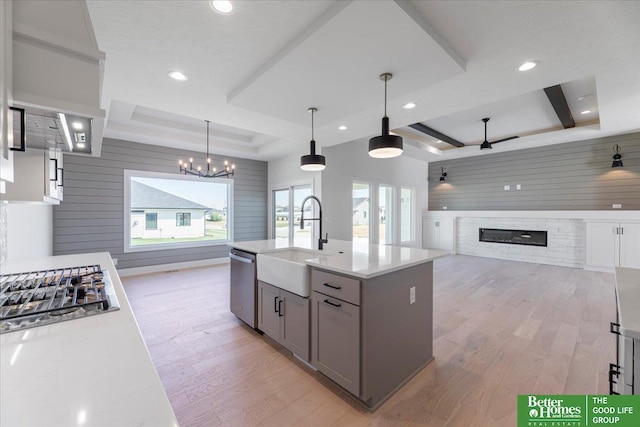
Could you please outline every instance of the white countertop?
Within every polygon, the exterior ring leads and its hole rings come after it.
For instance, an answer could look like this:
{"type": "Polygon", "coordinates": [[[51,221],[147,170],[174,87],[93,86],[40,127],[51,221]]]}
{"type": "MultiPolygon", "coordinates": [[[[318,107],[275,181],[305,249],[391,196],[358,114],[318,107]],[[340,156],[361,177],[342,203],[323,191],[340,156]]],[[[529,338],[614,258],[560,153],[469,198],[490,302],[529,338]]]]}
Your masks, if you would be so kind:
{"type": "Polygon", "coordinates": [[[6,333],[0,335],[0,425],[4,427],[23,426],[119,426],[179,426],[149,354],[110,256],[107,252],[79,255],[68,255],[27,260],[8,261],[0,266],[1,274],[80,265],[99,264],[109,272],[120,306],[120,310],[73,320],[6,333]]]}
{"type": "Polygon", "coordinates": [[[313,251],[305,261],[307,265],[356,277],[367,279],[427,262],[446,256],[450,252],[439,250],[431,250],[398,246],[365,244],[348,241],[336,240],[331,240],[325,245],[323,251],[314,250],[316,241],[313,248],[309,243],[297,243],[291,244],[283,240],[271,240],[236,242],[228,245],[238,249],[258,254],[266,254],[293,248],[299,248],[313,251]]]}
{"type": "Polygon", "coordinates": [[[621,334],[632,338],[640,339],[640,269],[625,268],[617,267],[615,270],[615,275],[618,307],[620,330],[621,334]]]}

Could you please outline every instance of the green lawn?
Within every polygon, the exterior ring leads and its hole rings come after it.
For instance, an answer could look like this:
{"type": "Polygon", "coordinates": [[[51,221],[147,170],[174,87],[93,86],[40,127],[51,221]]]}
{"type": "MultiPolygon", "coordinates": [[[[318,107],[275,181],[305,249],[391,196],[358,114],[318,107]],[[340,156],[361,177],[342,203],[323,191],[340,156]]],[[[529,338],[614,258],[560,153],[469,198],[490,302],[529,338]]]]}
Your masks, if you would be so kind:
{"type": "Polygon", "coordinates": [[[205,228],[205,236],[185,238],[131,238],[131,246],[154,245],[160,244],[177,243],[223,240],[227,240],[227,236],[226,221],[206,221],[205,228]]]}

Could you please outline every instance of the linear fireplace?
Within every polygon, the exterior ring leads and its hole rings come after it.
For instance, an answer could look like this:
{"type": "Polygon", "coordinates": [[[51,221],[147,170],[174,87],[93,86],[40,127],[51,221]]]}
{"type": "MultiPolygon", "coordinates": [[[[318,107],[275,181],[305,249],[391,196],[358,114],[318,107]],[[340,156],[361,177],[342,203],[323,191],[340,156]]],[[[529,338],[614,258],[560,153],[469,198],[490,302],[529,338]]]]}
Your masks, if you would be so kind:
{"type": "Polygon", "coordinates": [[[540,246],[547,247],[547,231],[542,231],[538,230],[534,231],[519,230],[497,229],[479,228],[479,240],[482,242],[488,242],[512,244],[540,246]]]}

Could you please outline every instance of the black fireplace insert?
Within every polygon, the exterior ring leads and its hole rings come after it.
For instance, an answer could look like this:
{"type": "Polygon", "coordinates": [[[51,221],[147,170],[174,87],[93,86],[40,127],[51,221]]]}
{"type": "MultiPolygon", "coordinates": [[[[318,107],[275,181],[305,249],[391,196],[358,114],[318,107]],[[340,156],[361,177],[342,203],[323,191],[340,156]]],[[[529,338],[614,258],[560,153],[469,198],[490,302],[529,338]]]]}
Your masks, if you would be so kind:
{"type": "Polygon", "coordinates": [[[479,228],[479,240],[483,242],[488,242],[512,244],[527,245],[547,247],[547,231],[507,230],[509,229],[497,229],[479,228]]]}

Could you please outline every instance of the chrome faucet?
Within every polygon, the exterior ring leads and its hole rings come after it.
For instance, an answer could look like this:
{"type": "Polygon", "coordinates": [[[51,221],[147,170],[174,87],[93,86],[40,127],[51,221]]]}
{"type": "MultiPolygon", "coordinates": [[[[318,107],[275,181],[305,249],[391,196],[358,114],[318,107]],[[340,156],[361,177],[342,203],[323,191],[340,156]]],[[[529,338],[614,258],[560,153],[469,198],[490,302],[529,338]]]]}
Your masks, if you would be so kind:
{"type": "Polygon", "coordinates": [[[312,199],[316,200],[319,206],[319,217],[315,218],[309,218],[306,220],[313,221],[319,221],[319,234],[320,238],[318,240],[318,250],[323,250],[323,244],[328,242],[328,232],[323,240],[322,235],[322,206],[320,201],[316,196],[310,195],[305,198],[302,203],[301,209],[300,230],[304,229],[304,207],[307,200],[312,199]]]}

